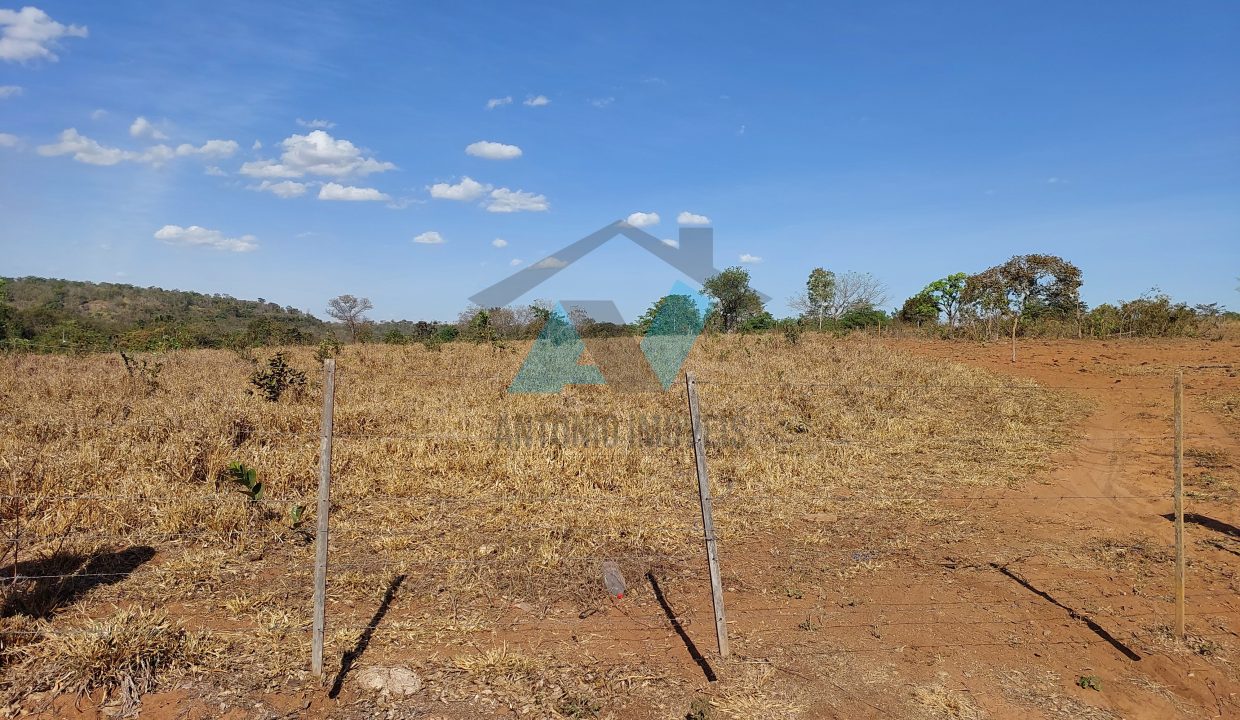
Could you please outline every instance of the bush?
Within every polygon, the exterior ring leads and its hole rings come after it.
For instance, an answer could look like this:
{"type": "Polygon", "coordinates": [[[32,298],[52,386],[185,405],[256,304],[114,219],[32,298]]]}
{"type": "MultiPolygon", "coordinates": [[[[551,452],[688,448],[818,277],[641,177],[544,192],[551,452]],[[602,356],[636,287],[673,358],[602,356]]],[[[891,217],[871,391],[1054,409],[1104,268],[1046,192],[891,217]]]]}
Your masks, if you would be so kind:
{"type": "MultiPolygon", "coordinates": [[[[265,368],[256,369],[250,377],[250,382],[255,388],[267,401],[278,402],[285,392],[292,391],[295,398],[299,398],[304,391],[306,383],[306,374],[291,367],[287,364],[283,352],[277,352],[274,357],[269,360],[265,368]]],[[[253,394],[255,390],[248,391],[253,394]]]]}

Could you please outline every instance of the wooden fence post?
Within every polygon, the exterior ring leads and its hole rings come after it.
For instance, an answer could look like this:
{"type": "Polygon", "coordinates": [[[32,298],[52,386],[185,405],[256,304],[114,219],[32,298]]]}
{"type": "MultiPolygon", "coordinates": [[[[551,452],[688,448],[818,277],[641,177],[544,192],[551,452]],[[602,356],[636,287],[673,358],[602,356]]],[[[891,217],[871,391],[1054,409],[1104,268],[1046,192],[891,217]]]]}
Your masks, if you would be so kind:
{"type": "Polygon", "coordinates": [[[1186,570],[1184,532],[1183,465],[1183,392],[1182,371],[1177,370],[1174,381],[1174,503],[1175,547],[1176,556],[1174,585],[1175,595],[1175,634],[1182,641],[1185,637],[1185,578],[1186,570]]]}
{"type": "Polygon", "coordinates": [[[718,647],[722,658],[726,659],[730,656],[716,539],[713,524],[712,502],[707,474],[704,438],[698,403],[695,381],[692,373],[686,372],[686,385],[688,404],[693,437],[693,444],[703,523],[704,536],[707,553],[718,647]]]}
{"type": "Polygon", "coordinates": [[[321,678],[323,673],[326,585],[329,527],[332,438],[335,368],[335,359],[324,359],[324,395],[321,428],[320,459],[317,516],[316,549],[314,587],[314,607],[311,670],[313,677],[321,678]]]}

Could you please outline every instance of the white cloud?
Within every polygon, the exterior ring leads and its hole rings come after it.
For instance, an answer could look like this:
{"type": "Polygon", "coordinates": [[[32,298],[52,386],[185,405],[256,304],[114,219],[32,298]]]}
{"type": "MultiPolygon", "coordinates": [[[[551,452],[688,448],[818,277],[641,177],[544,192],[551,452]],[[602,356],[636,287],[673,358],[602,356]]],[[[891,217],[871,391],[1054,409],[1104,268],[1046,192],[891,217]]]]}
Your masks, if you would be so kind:
{"type": "Polygon", "coordinates": [[[443,244],[445,241],[438,231],[426,231],[412,238],[414,243],[423,244],[443,244]]]}
{"type": "Polygon", "coordinates": [[[155,238],[171,245],[190,246],[203,246],[215,249],[236,252],[246,252],[259,248],[254,235],[243,235],[237,238],[226,237],[223,233],[217,230],[211,230],[197,226],[184,227],[173,225],[166,225],[154,233],[155,238]]]}
{"type": "Polygon", "coordinates": [[[320,188],[318,199],[334,201],[386,201],[392,198],[376,189],[340,185],[336,183],[327,183],[320,188]]]}
{"type": "Polygon", "coordinates": [[[684,211],[679,214],[677,218],[678,223],[682,225],[709,225],[711,221],[709,217],[684,211]]]}
{"type": "Polygon", "coordinates": [[[84,26],[70,25],[66,26],[53,20],[43,10],[27,6],[18,11],[0,8],[0,59],[12,62],[23,62],[40,58],[54,63],[58,58],[53,49],[61,38],[72,37],[86,38],[89,30],[84,26]]]}
{"type": "Polygon", "coordinates": [[[21,144],[19,138],[15,135],[4,133],[0,133],[0,147],[7,148],[17,148],[21,144]]]}
{"type": "Polygon", "coordinates": [[[662,243],[670,247],[679,248],[679,241],[676,239],[667,238],[661,240],[662,243]]]}
{"type": "Polygon", "coordinates": [[[505,96],[507,97],[489,99],[486,105],[486,109],[490,110],[510,104],[514,101],[511,96],[505,96]]]}
{"type": "Polygon", "coordinates": [[[491,200],[486,206],[486,211],[498,213],[508,213],[524,211],[535,212],[549,211],[549,203],[544,195],[536,194],[519,190],[515,191],[505,188],[499,188],[492,191],[490,195],[491,200]]]}
{"type": "Polygon", "coordinates": [[[282,141],[283,152],[279,161],[270,159],[248,162],[242,165],[240,172],[245,175],[258,178],[299,178],[307,174],[342,178],[350,176],[360,176],[396,169],[394,164],[363,156],[363,151],[345,139],[338,140],[322,130],[315,130],[305,135],[293,135],[282,141]]]}
{"type": "Polygon", "coordinates": [[[227,157],[232,155],[238,150],[239,146],[237,142],[230,140],[215,140],[207,140],[203,145],[198,147],[188,144],[182,144],[177,147],[175,152],[177,156],[199,155],[217,157],[227,157]]]}
{"type": "Polygon", "coordinates": [[[0,99],[19,96],[23,94],[24,91],[22,87],[10,85],[0,85],[0,99]]]}
{"type": "Polygon", "coordinates": [[[336,123],[321,119],[305,120],[297,117],[296,122],[300,126],[312,129],[330,129],[335,127],[336,123]]]}
{"type": "Polygon", "coordinates": [[[656,213],[634,212],[627,217],[626,222],[635,227],[645,227],[655,225],[660,222],[660,216],[656,213]]]}
{"type": "Polygon", "coordinates": [[[90,113],[90,118],[96,121],[100,120],[108,115],[108,111],[101,109],[96,109],[90,113]]]}
{"type": "Polygon", "coordinates": [[[225,157],[234,153],[238,147],[234,141],[210,140],[199,147],[183,144],[174,149],[166,145],[154,145],[141,152],[136,152],[105,146],[81,134],[74,128],[63,130],[58,142],[37,147],[38,154],[46,156],[72,155],[75,160],[82,163],[105,166],[114,165],[124,161],[137,162],[158,166],[178,156],[199,155],[207,157],[225,157]]]}
{"type": "Polygon", "coordinates": [[[91,139],[81,135],[73,127],[62,131],[58,142],[51,144],[39,146],[36,151],[43,156],[58,156],[71,154],[76,161],[88,164],[106,166],[114,165],[125,160],[132,160],[137,158],[136,154],[116,148],[106,147],[91,139]]]}
{"type": "Polygon", "coordinates": [[[261,150],[263,146],[260,140],[255,140],[251,147],[253,151],[261,150]]]}
{"type": "Polygon", "coordinates": [[[205,174],[210,176],[223,177],[228,175],[228,173],[217,166],[207,166],[204,170],[205,174]]]}
{"type": "Polygon", "coordinates": [[[501,238],[495,238],[491,243],[493,247],[499,248],[503,248],[508,246],[508,242],[501,238]]]}
{"type": "Polygon", "coordinates": [[[523,153],[520,147],[491,141],[478,141],[467,146],[465,150],[466,154],[476,157],[493,160],[509,160],[521,157],[523,153]]]}
{"type": "Polygon", "coordinates": [[[763,260],[761,257],[747,253],[744,253],[739,256],[740,263],[751,264],[761,263],[763,260]]]}
{"type": "Polygon", "coordinates": [[[273,182],[265,179],[260,185],[250,188],[256,190],[269,192],[281,198],[286,199],[297,197],[305,194],[307,190],[307,185],[303,183],[292,181],[273,182]]]}
{"type": "Polygon", "coordinates": [[[480,183],[466,176],[458,184],[438,183],[430,186],[429,190],[432,198],[462,201],[470,201],[476,199],[491,190],[491,186],[480,183]]]}
{"type": "Polygon", "coordinates": [[[550,104],[550,100],[544,95],[538,95],[536,96],[530,96],[522,103],[526,106],[533,107],[540,107],[550,104]]]}
{"type": "Polygon", "coordinates": [[[589,101],[591,105],[597,108],[605,108],[615,101],[615,97],[606,97],[604,98],[600,98],[592,99],[589,101]]]}
{"type": "Polygon", "coordinates": [[[167,140],[168,136],[156,128],[145,117],[139,116],[134,120],[129,129],[129,134],[135,138],[149,137],[156,140],[167,140]]]}
{"type": "Polygon", "coordinates": [[[553,256],[550,256],[533,264],[530,268],[539,269],[558,269],[566,267],[569,263],[553,256]]]}
{"type": "Polygon", "coordinates": [[[514,258],[509,261],[509,266],[515,267],[521,265],[524,261],[519,258],[514,258]]]}

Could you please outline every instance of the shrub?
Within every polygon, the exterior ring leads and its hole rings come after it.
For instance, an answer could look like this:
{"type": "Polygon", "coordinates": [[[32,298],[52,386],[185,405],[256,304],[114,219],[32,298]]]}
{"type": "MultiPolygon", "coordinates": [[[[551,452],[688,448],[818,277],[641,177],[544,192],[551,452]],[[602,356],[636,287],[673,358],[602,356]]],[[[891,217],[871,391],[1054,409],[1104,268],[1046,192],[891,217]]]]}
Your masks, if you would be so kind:
{"type": "MultiPolygon", "coordinates": [[[[286,361],[283,352],[278,352],[267,363],[265,368],[257,368],[250,377],[250,382],[263,396],[267,401],[278,402],[285,392],[292,391],[295,398],[299,398],[304,391],[306,383],[306,374],[289,366],[286,361]]],[[[253,394],[255,390],[248,391],[253,394]]]]}
{"type": "Polygon", "coordinates": [[[337,357],[341,351],[341,344],[337,338],[333,335],[327,337],[320,341],[314,357],[321,363],[327,359],[337,357]]]}

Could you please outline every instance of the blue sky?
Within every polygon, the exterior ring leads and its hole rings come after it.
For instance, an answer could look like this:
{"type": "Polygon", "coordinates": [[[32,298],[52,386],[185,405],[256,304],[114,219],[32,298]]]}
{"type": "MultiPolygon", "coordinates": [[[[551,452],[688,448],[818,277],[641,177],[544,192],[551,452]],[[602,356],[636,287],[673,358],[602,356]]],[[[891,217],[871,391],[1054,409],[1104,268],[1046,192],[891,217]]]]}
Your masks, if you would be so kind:
{"type": "MultiPolygon", "coordinates": [[[[613,221],[638,213],[659,215],[646,231],[674,239],[682,212],[705,217],[715,230],[716,266],[746,265],[778,316],[814,266],[872,272],[889,285],[891,307],[943,274],[978,271],[1021,252],[1060,253],[1082,267],[1088,304],[1133,297],[1155,285],[1184,301],[1240,304],[1240,11],[1233,2],[1158,3],[972,2],[555,3],[47,2],[25,9],[0,4],[0,275],[42,275],[262,297],[321,315],[328,297],[348,292],[372,298],[375,318],[453,318],[476,291],[613,221]]],[[[683,277],[628,242],[615,241],[523,299],[612,299],[632,318],[683,277]]]]}

